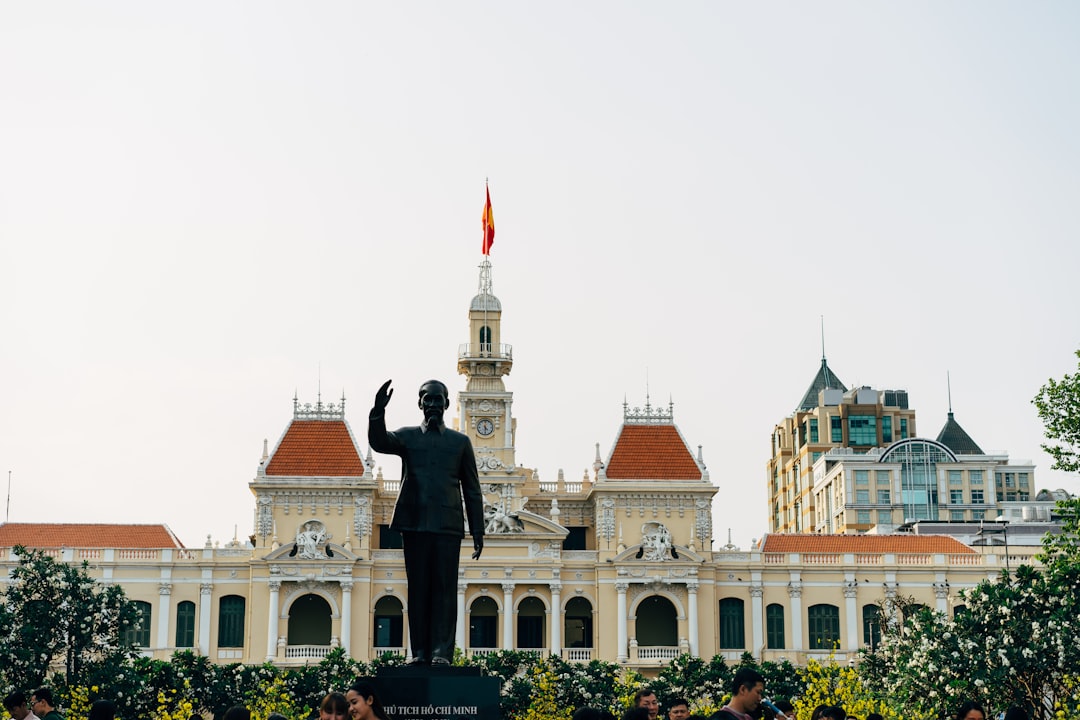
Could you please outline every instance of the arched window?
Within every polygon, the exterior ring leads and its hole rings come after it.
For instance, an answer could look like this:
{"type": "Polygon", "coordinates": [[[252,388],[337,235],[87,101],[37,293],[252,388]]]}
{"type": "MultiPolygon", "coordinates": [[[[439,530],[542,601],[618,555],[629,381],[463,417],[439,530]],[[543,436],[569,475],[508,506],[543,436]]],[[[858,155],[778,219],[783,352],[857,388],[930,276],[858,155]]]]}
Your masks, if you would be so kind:
{"type": "Polygon", "coordinates": [[[591,648],[593,644],[593,612],[591,604],[588,600],[582,597],[575,597],[567,602],[564,615],[565,619],[565,646],[571,648],[591,648]]]}
{"type": "Polygon", "coordinates": [[[834,649],[840,641],[839,607],[828,604],[818,604],[809,607],[807,612],[809,635],[809,649],[834,649]]]}
{"type": "Polygon", "coordinates": [[[150,646],[150,626],[152,610],[150,603],[139,601],[133,601],[133,605],[136,611],[136,615],[134,623],[130,627],[125,630],[125,641],[130,644],[138,647],[147,648],[150,646]]]}
{"type": "Polygon", "coordinates": [[[479,340],[481,353],[492,353],[492,334],[491,329],[487,326],[482,326],[479,331],[479,340]]]}
{"type": "Polygon", "coordinates": [[[863,636],[863,643],[871,649],[878,647],[881,641],[881,612],[880,607],[874,604],[863,605],[862,612],[863,636]]]}
{"type": "Polygon", "coordinates": [[[677,631],[677,613],[673,604],[667,599],[661,596],[654,595],[644,599],[637,607],[635,633],[639,646],[677,646],[678,642],[677,631]]]}
{"type": "Polygon", "coordinates": [[[538,598],[530,597],[524,599],[518,607],[517,616],[517,647],[521,649],[537,649],[545,647],[545,630],[544,623],[546,611],[543,602],[538,598]]]}
{"type": "Polygon", "coordinates": [[[968,610],[966,605],[961,604],[954,607],[953,613],[953,617],[955,618],[967,613],[968,610]]]}
{"type": "Polygon", "coordinates": [[[289,615],[287,637],[289,645],[301,645],[330,646],[332,631],[332,612],[329,604],[323,597],[313,594],[307,594],[296,599],[289,608],[289,615]]]}
{"type": "Polygon", "coordinates": [[[244,626],[246,610],[246,599],[236,595],[229,595],[221,598],[219,602],[218,647],[225,648],[241,648],[244,644],[244,626]]]}
{"type": "Polygon", "coordinates": [[[469,623],[470,632],[469,643],[469,648],[497,648],[497,629],[498,607],[494,600],[489,597],[479,597],[471,603],[469,623]]]}
{"type": "Polygon", "coordinates": [[[720,630],[720,649],[745,649],[744,614],[744,601],[737,598],[723,598],[719,604],[720,630]]]}
{"type": "Polygon", "coordinates": [[[189,648],[194,647],[195,625],[195,606],[194,602],[188,601],[182,601],[177,605],[176,616],[176,625],[175,646],[178,648],[189,648]]]}
{"type": "Polygon", "coordinates": [[[374,619],[375,625],[374,632],[374,647],[385,648],[404,648],[403,637],[403,610],[401,602],[395,597],[385,596],[378,600],[375,606],[374,619]]]}
{"type": "Polygon", "coordinates": [[[783,605],[774,603],[766,606],[766,636],[768,649],[784,649],[786,645],[785,631],[784,610],[783,605]]]}

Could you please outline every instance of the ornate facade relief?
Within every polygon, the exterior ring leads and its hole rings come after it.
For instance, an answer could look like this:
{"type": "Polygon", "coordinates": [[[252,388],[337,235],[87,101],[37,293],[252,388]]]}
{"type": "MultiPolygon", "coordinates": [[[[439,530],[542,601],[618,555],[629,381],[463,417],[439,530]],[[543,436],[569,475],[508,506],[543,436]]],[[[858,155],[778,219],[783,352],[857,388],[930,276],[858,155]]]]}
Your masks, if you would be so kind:
{"type": "Polygon", "coordinates": [[[370,497],[364,496],[358,496],[354,499],[355,505],[353,516],[353,531],[356,536],[361,538],[370,535],[372,524],[372,513],[370,497]]]}
{"type": "Polygon", "coordinates": [[[297,530],[295,539],[297,556],[302,559],[324,559],[328,557],[325,548],[327,541],[333,536],[327,533],[324,523],[316,520],[309,520],[301,525],[297,530]]]}
{"type": "Polygon", "coordinates": [[[657,561],[661,562],[673,557],[678,557],[672,546],[672,537],[670,532],[663,523],[655,522],[646,522],[642,527],[641,550],[638,557],[647,561],[657,561]]]}
{"type": "Polygon", "coordinates": [[[259,535],[264,537],[270,535],[273,531],[273,516],[272,509],[273,503],[272,498],[268,495],[260,493],[257,500],[258,506],[258,515],[256,523],[256,531],[259,535]]]}

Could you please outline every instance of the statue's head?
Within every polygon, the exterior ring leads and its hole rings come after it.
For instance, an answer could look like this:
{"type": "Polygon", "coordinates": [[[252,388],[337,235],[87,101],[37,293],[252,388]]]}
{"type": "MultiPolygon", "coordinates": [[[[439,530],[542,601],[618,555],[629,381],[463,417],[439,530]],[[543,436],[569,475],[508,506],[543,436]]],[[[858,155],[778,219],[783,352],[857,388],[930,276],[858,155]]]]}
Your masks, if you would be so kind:
{"type": "Polygon", "coordinates": [[[448,388],[443,383],[437,380],[429,380],[420,386],[418,406],[423,411],[426,422],[439,424],[443,422],[443,414],[450,404],[448,388]]]}

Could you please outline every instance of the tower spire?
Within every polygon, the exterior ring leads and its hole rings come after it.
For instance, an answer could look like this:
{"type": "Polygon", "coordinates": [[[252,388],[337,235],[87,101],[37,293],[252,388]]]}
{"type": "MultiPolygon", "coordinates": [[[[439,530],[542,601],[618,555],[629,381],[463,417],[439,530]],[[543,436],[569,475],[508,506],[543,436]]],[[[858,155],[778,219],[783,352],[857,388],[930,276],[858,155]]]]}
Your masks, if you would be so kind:
{"type": "Polygon", "coordinates": [[[947,387],[948,409],[948,413],[949,417],[953,417],[953,411],[951,399],[951,380],[950,373],[947,369],[947,387]]]}

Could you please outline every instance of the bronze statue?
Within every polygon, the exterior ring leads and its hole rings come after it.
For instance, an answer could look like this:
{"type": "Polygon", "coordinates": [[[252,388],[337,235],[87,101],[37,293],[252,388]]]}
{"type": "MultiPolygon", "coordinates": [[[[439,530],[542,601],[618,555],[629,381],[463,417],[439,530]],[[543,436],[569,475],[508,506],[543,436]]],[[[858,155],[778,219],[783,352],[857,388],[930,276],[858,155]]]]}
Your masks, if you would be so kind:
{"type": "Polygon", "coordinates": [[[442,417],[450,402],[447,387],[437,380],[428,380],[419,389],[419,406],[425,416],[422,425],[388,432],[385,425],[385,409],[393,393],[389,380],[378,389],[369,417],[368,438],[371,448],[378,452],[399,455],[402,460],[402,482],[390,527],[402,534],[408,586],[408,615],[413,664],[448,666],[452,658],[455,640],[457,579],[461,541],[464,536],[463,498],[474,546],[473,559],[479,558],[483,548],[483,500],[472,446],[468,436],[445,427],[442,417]]]}

